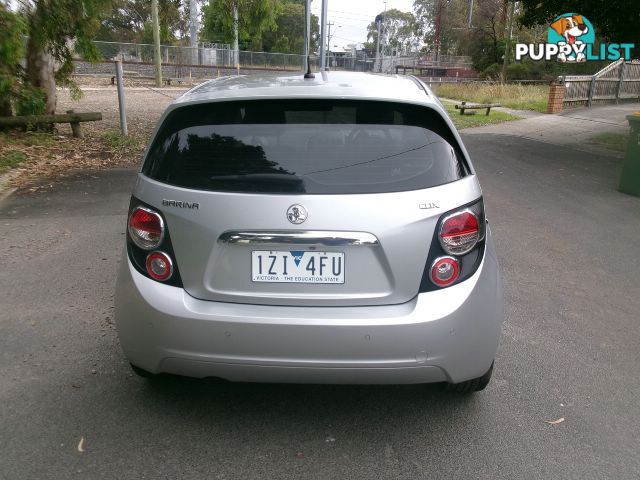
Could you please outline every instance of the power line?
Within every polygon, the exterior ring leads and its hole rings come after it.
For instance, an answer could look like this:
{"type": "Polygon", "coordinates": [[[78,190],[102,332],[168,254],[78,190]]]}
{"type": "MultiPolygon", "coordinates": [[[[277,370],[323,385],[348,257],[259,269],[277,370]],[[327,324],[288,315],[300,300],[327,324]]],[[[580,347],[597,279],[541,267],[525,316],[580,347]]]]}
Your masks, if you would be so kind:
{"type": "Polygon", "coordinates": [[[333,34],[332,37],[337,38],[351,42],[356,43],[364,43],[364,41],[360,40],[356,40],[349,38],[344,37],[337,35],[333,34]]]}

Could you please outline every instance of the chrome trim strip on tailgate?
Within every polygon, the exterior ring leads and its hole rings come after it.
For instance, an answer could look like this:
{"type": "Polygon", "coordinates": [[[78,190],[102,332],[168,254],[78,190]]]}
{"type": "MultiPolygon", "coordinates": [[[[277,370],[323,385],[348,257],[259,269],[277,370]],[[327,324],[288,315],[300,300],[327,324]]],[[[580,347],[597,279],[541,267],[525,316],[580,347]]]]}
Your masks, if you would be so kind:
{"type": "Polygon", "coordinates": [[[378,246],[380,241],[372,234],[365,232],[333,231],[301,231],[275,230],[273,231],[227,231],[222,233],[218,239],[218,243],[235,244],[282,244],[314,245],[333,246],[345,246],[349,245],[378,246]]]}

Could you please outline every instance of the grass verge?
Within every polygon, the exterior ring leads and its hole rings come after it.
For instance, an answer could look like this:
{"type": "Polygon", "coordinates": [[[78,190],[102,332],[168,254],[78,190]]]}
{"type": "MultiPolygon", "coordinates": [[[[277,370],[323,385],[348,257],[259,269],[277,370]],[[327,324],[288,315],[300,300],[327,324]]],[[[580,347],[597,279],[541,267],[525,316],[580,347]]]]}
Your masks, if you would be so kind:
{"type": "Polygon", "coordinates": [[[494,84],[462,83],[456,84],[444,84],[434,88],[436,94],[440,97],[463,101],[478,103],[499,103],[505,107],[520,110],[532,110],[544,113],[546,111],[549,87],[542,85],[494,84]]]}
{"type": "Polygon", "coordinates": [[[0,175],[19,165],[23,163],[28,159],[25,153],[19,150],[14,150],[8,149],[0,154],[0,175]]]}
{"type": "Polygon", "coordinates": [[[131,149],[136,150],[144,149],[145,143],[144,139],[134,135],[124,136],[117,130],[110,130],[102,134],[102,141],[106,147],[114,151],[127,150],[131,149]]]}
{"type": "Polygon", "coordinates": [[[460,115],[460,111],[455,109],[454,104],[448,103],[443,103],[447,112],[457,128],[461,129],[498,123],[520,119],[520,117],[504,112],[499,111],[492,109],[488,117],[485,114],[485,110],[479,110],[473,115],[460,115]]]}
{"type": "Polygon", "coordinates": [[[587,140],[588,143],[597,147],[619,153],[625,153],[629,136],[627,133],[603,132],[594,135],[587,140]]]}

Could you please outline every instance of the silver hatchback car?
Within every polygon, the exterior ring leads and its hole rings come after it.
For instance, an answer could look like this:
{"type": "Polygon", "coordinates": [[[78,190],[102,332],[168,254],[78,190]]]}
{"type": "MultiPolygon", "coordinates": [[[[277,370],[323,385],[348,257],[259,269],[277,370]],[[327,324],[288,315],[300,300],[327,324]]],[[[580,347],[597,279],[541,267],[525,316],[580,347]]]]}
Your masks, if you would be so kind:
{"type": "Polygon", "coordinates": [[[155,130],[133,193],[128,216],[126,249],[117,280],[116,321],[122,348],[136,372],[144,376],[165,373],[239,381],[364,384],[445,382],[453,391],[468,392],[484,389],[491,376],[503,319],[501,279],[478,180],[459,135],[435,95],[417,78],[354,73],[324,72],[306,80],[301,74],[223,77],[195,87],[169,106],[155,130]]]}

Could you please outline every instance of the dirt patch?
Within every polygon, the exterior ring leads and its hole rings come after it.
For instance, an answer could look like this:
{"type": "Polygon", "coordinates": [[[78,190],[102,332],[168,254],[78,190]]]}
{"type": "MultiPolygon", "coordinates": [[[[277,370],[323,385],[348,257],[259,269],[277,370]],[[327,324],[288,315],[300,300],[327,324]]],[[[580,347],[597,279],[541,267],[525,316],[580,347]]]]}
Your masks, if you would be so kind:
{"type": "Polygon", "coordinates": [[[72,100],[67,90],[59,91],[57,112],[62,113],[70,109],[80,112],[102,112],[103,121],[82,123],[83,139],[73,138],[70,124],[56,124],[54,133],[13,132],[0,134],[0,158],[21,160],[5,175],[4,188],[15,188],[33,191],[47,187],[49,183],[42,180],[65,177],[79,170],[132,167],[138,166],[155,125],[168,105],[184,92],[186,88],[154,89],[143,87],[125,88],[125,96],[129,137],[123,137],[120,133],[117,91],[115,87],[106,86],[84,88],[84,96],[78,101],[72,100]]]}

